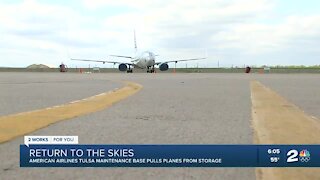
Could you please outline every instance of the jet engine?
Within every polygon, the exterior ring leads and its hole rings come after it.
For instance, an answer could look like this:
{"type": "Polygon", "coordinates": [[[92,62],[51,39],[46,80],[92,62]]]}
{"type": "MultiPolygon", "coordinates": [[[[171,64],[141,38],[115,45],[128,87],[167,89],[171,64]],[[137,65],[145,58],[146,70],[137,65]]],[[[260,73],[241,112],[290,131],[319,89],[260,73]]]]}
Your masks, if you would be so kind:
{"type": "Polygon", "coordinates": [[[159,66],[160,71],[165,71],[169,69],[169,67],[167,63],[164,63],[159,66]]]}
{"type": "Polygon", "coordinates": [[[118,69],[121,71],[126,71],[128,67],[127,66],[127,65],[123,63],[119,65],[118,69]]]}

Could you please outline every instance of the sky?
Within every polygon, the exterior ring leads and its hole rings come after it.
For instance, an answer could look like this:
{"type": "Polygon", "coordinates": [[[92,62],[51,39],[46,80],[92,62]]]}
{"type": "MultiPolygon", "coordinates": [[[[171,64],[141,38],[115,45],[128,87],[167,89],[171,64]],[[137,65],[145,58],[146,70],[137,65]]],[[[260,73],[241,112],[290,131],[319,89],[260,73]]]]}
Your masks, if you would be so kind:
{"type": "Polygon", "coordinates": [[[114,67],[114,64],[105,64],[71,61],[70,58],[78,58],[129,62],[128,60],[109,56],[111,54],[134,56],[133,30],[136,30],[137,45],[139,51],[149,50],[158,55],[156,61],[163,61],[208,56],[207,60],[177,63],[177,67],[218,67],[234,67],[270,65],[320,65],[320,1],[314,0],[190,0],[116,0],[58,0],[54,1],[44,0],[0,0],[0,67],[25,67],[31,64],[46,64],[55,68],[62,62],[71,67],[86,67],[90,66],[109,67],[114,67]]]}

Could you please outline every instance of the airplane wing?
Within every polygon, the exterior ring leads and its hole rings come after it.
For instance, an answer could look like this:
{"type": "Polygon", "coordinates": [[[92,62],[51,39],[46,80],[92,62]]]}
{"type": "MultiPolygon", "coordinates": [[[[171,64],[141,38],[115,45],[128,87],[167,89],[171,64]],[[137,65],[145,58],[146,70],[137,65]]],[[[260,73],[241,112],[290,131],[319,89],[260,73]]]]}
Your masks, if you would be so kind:
{"type": "Polygon", "coordinates": [[[103,64],[108,63],[118,64],[122,64],[133,65],[132,63],[123,62],[113,61],[109,61],[99,60],[85,59],[70,59],[76,61],[81,61],[96,62],[102,62],[103,64]]]}
{"type": "Polygon", "coordinates": [[[117,57],[126,58],[133,59],[133,57],[129,56],[115,55],[110,55],[108,56],[117,57]]]}
{"type": "Polygon", "coordinates": [[[190,59],[185,59],[173,60],[161,62],[156,62],[155,64],[157,65],[165,63],[169,63],[173,62],[177,63],[178,62],[187,61],[202,60],[207,58],[192,58],[190,59]]]}

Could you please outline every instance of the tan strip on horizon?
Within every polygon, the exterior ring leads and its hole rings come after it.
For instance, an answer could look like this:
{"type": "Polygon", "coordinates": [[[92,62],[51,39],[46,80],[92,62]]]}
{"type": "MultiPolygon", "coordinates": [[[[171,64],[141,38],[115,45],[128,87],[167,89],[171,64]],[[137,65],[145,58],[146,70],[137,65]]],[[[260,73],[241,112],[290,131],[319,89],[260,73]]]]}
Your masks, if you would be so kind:
{"type": "MultiPolygon", "coordinates": [[[[264,86],[259,81],[251,81],[251,90],[253,127],[255,132],[254,137],[255,144],[320,144],[320,121],[306,114],[296,106],[285,99],[270,89],[264,86]]],[[[257,179],[268,180],[290,180],[294,179],[305,180],[313,180],[320,179],[320,168],[257,168],[256,173],[257,179]]]]}
{"type": "Polygon", "coordinates": [[[126,82],[126,86],[120,89],[90,97],[82,100],[71,102],[71,103],[33,111],[20,113],[11,115],[5,116],[0,117],[0,143],[8,141],[16,137],[27,134],[39,129],[60,121],[73,118],[91,113],[102,110],[123,99],[138,92],[142,87],[141,85],[134,83],[130,82],[126,82]]]}

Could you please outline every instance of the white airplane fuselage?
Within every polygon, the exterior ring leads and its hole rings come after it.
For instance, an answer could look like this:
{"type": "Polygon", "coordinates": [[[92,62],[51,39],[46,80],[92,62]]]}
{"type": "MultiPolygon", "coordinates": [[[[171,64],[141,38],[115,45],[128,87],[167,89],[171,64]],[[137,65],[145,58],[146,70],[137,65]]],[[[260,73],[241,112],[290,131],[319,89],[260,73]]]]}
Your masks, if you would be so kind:
{"type": "Polygon", "coordinates": [[[143,69],[145,69],[151,67],[155,65],[155,56],[157,56],[153,53],[149,51],[145,51],[143,52],[137,56],[131,61],[135,66],[136,67],[143,69]]]}
{"type": "Polygon", "coordinates": [[[136,54],[136,56],[132,57],[133,56],[115,55],[111,55],[109,56],[116,57],[131,59],[130,63],[126,62],[116,61],[110,61],[86,59],[71,59],[73,60],[84,61],[97,62],[108,63],[119,64],[119,65],[118,69],[123,72],[131,73],[133,72],[132,67],[142,69],[147,69],[147,72],[154,73],[155,71],[155,66],[159,66],[159,70],[162,71],[166,71],[170,68],[169,67],[168,63],[173,62],[178,63],[176,62],[183,61],[200,60],[206,58],[198,58],[186,59],[172,60],[160,62],[156,62],[154,57],[159,56],[150,51],[144,51],[141,53],[137,54],[137,50],[136,37],[134,32],[134,47],[136,54]]]}

